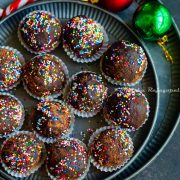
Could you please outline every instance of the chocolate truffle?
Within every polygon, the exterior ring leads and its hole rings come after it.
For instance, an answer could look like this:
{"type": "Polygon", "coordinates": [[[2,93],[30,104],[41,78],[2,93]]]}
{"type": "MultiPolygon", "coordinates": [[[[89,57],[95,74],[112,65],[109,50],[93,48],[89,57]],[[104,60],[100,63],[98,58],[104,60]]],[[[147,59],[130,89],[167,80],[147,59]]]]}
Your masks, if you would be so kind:
{"type": "Polygon", "coordinates": [[[20,177],[25,177],[32,173],[40,167],[43,162],[45,158],[45,147],[43,143],[36,138],[34,134],[26,131],[22,131],[12,136],[5,141],[4,142],[1,149],[1,153],[0,156],[2,164],[5,170],[13,176],[20,177]]]}
{"type": "Polygon", "coordinates": [[[65,103],[61,102],[62,101],[52,100],[54,101],[49,101],[39,102],[39,103],[35,105],[32,115],[32,123],[34,131],[41,137],[43,141],[48,142],[50,141],[50,138],[58,138],[65,135],[69,134],[71,132],[73,123],[74,123],[74,116],[71,112],[71,110],[67,107],[65,103]]]}
{"type": "Polygon", "coordinates": [[[114,125],[119,126],[138,129],[140,127],[144,124],[148,117],[149,113],[149,104],[145,96],[141,91],[131,88],[120,88],[116,90],[106,99],[103,109],[104,117],[109,123],[110,123],[114,125]]]}
{"type": "Polygon", "coordinates": [[[92,116],[96,114],[101,110],[103,102],[105,98],[107,93],[107,89],[102,81],[102,77],[93,72],[83,71],[79,73],[74,75],[68,86],[68,91],[66,87],[67,94],[65,98],[70,106],[71,105],[73,109],[75,114],[80,115],[78,116],[88,117],[92,116]]]}
{"type": "Polygon", "coordinates": [[[86,175],[89,168],[89,159],[87,149],[84,144],[80,141],[76,139],[59,139],[57,142],[48,147],[47,162],[47,168],[48,174],[51,178],[52,179],[56,178],[57,179],[73,179],[71,180],[82,178],[86,175]]]}
{"type": "Polygon", "coordinates": [[[147,65],[147,58],[145,53],[141,46],[136,45],[138,44],[131,43],[127,41],[121,40],[123,41],[116,42],[110,47],[104,55],[101,60],[101,70],[106,79],[112,83],[114,84],[125,85],[133,85],[139,82],[142,78],[145,72],[147,65]]]}
{"type": "Polygon", "coordinates": [[[102,128],[95,132],[96,134],[97,135],[93,134],[94,137],[90,139],[90,153],[92,158],[91,160],[93,164],[94,165],[99,169],[102,171],[112,171],[118,169],[126,163],[132,155],[133,153],[133,143],[130,137],[127,132],[122,130],[118,128],[108,127],[104,127],[106,128],[102,128]]]}
{"type": "Polygon", "coordinates": [[[0,91],[8,90],[11,89],[17,85],[17,84],[20,80],[22,72],[22,68],[23,66],[21,63],[20,58],[17,53],[16,53],[14,49],[7,47],[0,47],[0,91]]]}
{"type": "Polygon", "coordinates": [[[74,17],[67,22],[64,29],[64,33],[63,38],[64,36],[64,42],[75,54],[78,58],[88,58],[93,56],[101,47],[103,43],[104,37],[104,35],[101,29],[99,24],[97,24],[94,20],[90,19],[85,16],[78,16],[74,17]]]}
{"type": "Polygon", "coordinates": [[[21,128],[22,125],[24,120],[24,110],[23,106],[19,100],[13,96],[7,93],[0,93],[0,137],[4,137],[13,132],[21,128]]]}
{"type": "Polygon", "coordinates": [[[60,95],[66,83],[68,76],[68,71],[64,63],[58,58],[52,55],[48,54],[42,54],[40,55],[35,57],[26,63],[24,69],[24,75],[23,80],[25,89],[34,97],[39,98],[43,98],[56,97],[60,95]]]}
{"type": "Polygon", "coordinates": [[[18,32],[19,38],[21,42],[24,46],[25,48],[34,53],[36,53],[49,52],[53,50],[58,46],[60,42],[61,30],[62,27],[60,21],[56,18],[49,12],[43,11],[33,11],[25,16],[22,20],[19,25],[18,32]]]}

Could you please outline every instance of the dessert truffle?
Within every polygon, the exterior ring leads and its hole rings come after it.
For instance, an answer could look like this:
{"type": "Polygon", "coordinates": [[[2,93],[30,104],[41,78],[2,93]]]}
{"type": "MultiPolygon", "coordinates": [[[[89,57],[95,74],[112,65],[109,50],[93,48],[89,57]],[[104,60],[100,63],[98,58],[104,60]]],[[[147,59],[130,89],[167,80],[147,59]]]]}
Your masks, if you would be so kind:
{"type": "Polygon", "coordinates": [[[47,158],[47,168],[48,174],[51,178],[52,179],[83,179],[86,175],[89,169],[89,161],[88,152],[86,146],[80,141],[76,139],[60,139],[55,143],[48,147],[47,158]]]}
{"type": "Polygon", "coordinates": [[[44,97],[44,99],[52,97],[55,97],[60,96],[68,78],[68,71],[65,65],[60,59],[55,56],[48,54],[42,54],[35,57],[26,63],[24,69],[23,83],[25,88],[29,94],[36,98],[43,99],[44,97]]]}
{"type": "Polygon", "coordinates": [[[122,41],[115,42],[107,51],[101,59],[101,70],[106,79],[110,82],[114,84],[121,85],[125,85],[130,86],[135,84],[139,82],[142,78],[146,70],[147,64],[147,58],[145,53],[142,47],[138,46],[137,44],[122,40],[122,41]]]}
{"type": "Polygon", "coordinates": [[[19,100],[13,96],[7,93],[0,93],[0,138],[3,137],[5,137],[11,133],[15,131],[20,129],[23,123],[24,119],[24,110],[23,106],[19,100]]]}
{"type": "Polygon", "coordinates": [[[129,160],[133,153],[133,143],[130,137],[127,132],[122,130],[118,128],[110,127],[105,127],[96,131],[91,137],[89,142],[91,158],[91,162],[92,162],[94,166],[103,171],[111,172],[111,171],[119,169],[122,166],[129,160]]]}
{"type": "Polygon", "coordinates": [[[62,27],[60,21],[56,18],[49,12],[43,11],[33,11],[25,16],[21,21],[19,25],[18,31],[18,35],[21,42],[25,48],[35,54],[45,52],[49,52],[53,50],[59,45],[60,41],[61,33],[61,29],[62,27]]]}
{"type": "Polygon", "coordinates": [[[107,89],[102,81],[102,77],[93,72],[85,71],[83,71],[78,73],[73,76],[65,90],[68,93],[64,96],[68,104],[71,105],[74,112],[76,114],[83,117],[91,117],[95,115],[101,110],[103,102],[105,98],[107,93],[107,89]]]}
{"type": "Polygon", "coordinates": [[[137,129],[143,125],[147,119],[149,115],[149,104],[145,96],[141,91],[131,88],[120,88],[116,90],[106,99],[103,109],[104,118],[110,123],[117,126],[127,127],[130,128],[137,129]]]}
{"type": "Polygon", "coordinates": [[[3,91],[11,89],[17,85],[20,82],[22,71],[23,66],[22,61],[24,61],[23,56],[16,50],[12,48],[3,46],[0,46],[0,91],[3,91]]]}
{"type": "Polygon", "coordinates": [[[56,138],[63,137],[61,136],[67,135],[72,131],[72,127],[74,122],[74,116],[71,111],[64,102],[55,100],[51,101],[47,101],[41,102],[35,105],[32,115],[32,125],[34,130],[38,135],[39,138],[43,141],[48,143],[56,140],[56,138]]]}
{"type": "Polygon", "coordinates": [[[104,35],[101,28],[99,24],[97,24],[94,20],[90,19],[85,16],[76,16],[69,20],[66,24],[64,30],[63,39],[64,37],[64,44],[70,48],[75,54],[78,58],[87,58],[91,57],[102,47],[104,38],[104,35]]]}
{"type": "Polygon", "coordinates": [[[45,158],[45,147],[43,143],[39,140],[36,138],[34,134],[26,131],[22,131],[17,133],[10,137],[6,140],[3,143],[1,150],[0,158],[1,158],[2,165],[7,172],[13,176],[18,177],[25,177],[29,175],[38,169],[42,164],[45,158]]]}

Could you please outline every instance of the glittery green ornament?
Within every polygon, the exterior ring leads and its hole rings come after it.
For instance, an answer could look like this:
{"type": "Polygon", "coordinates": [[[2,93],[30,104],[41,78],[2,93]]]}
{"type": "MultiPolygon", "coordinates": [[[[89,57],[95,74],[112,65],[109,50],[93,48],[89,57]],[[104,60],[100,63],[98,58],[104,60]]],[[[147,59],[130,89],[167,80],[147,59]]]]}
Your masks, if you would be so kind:
{"type": "Polygon", "coordinates": [[[152,41],[156,40],[160,38],[170,29],[172,21],[170,13],[166,7],[158,2],[154,1],[149,1],[139,6],[136,11],[133,18],[133,23],[136,30],[143,38],[148,40],[152,41]]]}

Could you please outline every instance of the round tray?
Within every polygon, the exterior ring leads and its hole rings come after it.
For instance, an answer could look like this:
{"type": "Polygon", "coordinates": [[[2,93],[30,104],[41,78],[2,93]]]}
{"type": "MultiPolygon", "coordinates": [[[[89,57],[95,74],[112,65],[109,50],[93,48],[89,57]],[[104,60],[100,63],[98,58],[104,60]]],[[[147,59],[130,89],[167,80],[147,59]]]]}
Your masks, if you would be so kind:
{"type": "MultiPolygon", "coordinates": [[[[8,45],[16,48],[20,50],[24,55],[27,60],[34,56],[25,50],[18,44],[17,35],[17,27],[19,22],[22,18],[26,14],[31,11],[39,9],[47,10],[53,13],[58,17],[64,21],[76,15],[83,14],[94,19],[103,25],[108,33],[110,40],[114,41],[118,39],[127,39],[142,45],[145,49],[148,56],[149,64],[147,71],[143,79],[142,83],[138,84],[136,87],[144,89],[150,103],[151,111],[149,119],[145,125],[139,130],[136,133],[132,134],[135,145],[135,153],[133,157],[123,168],[116,172],[110,173],[103,173],[91,167],[91,170],[87,177],[89,179],[98,179],[113,178],[119,174],[118,179],[127,177],[135,172],[144,165],[145,165],[147,161],[153,157],[160,148],[164,141],[168,136],[168,132],[170,132],[175,124],[174,122],[170,128],[167,124],[168,129],[166,128],[161,134],[158,130],[162,123],[166,124],[167,120],[161,120],[156,121],[157,109],[159,101],[159,93],[152,92],[148,92],[149,86],[155,90],[160,89],[156,76],[153,64],[153,58],[151,58],[147,49],[145,45],[127,26],[120,18],[106,11],[94,6],[87,4],[73,1],[69,2],[63,1],[51,1],[47,2],[40,2],[29,6],[17,11],[5,19],[0,23],[0,45],[8,45]],[[161,141],[156,140],[157,136],[161,141]],[[158,137],[158,132],[160,135],[158,137]],[[153,149],[148,149],[150,147],[153,149]],[[156,144],[159,143],[159,146],[156,144]],[[155,147],[157,146],[157,150],[155,147]]],[[[88,133],[84,139],[85,128],[90,127],[96,128],[105,125],[104,121],[103,121],[100,113],[96,118],[92,118],[88,120],[85,120],[80,118],[76,118],[76,125],[74,135],[75,136],[87,142],[88,133]]],[[[91,63],[93,64],[83,65],[75,63],[69,60],[61,48],[57,48],[57,50],[51,53],[61,57],[65,62],[70,70],[70,75],[71,75],[82,69],[87,70],[99,71],[99,62],[91,63]]],[[[34,101],[31,97],[27,104],[27,99],[29,96],[23,91],[20,85],[16,90],[11,92],[20,98],[25,105],[28,110],[34,101]]],[[[47,177],[42,168],[38,173],[34,174],[26,179],[34,179],[39,178],[44,179],[47,177]]],[[[13,179],[4,172],[0,170],[2,176],[8,179],[13,179]]],[[[171,103],[176,106],[178,102],[176,95],[171,103]]],[[[173,113],[176,109],[170,109],[168,113],[173,113]]],[[[178,115],[178,111],[173,114],[176,119],[178,115]]],[[[174,85],[177,84],[178,77],[174,83],[174,85]]],[[[176,37],[176,33],[173,32],[172,35],[176,37]]],[[[24,129],[29,128],[27,125],[24,129]]],[[[111,88],[115,88],[112,85],[111,88]]],[[[173,117],[170,114],[169,117],[173,117]]],[[[169,97],[168,100],[169,103],[169,97]]]]}

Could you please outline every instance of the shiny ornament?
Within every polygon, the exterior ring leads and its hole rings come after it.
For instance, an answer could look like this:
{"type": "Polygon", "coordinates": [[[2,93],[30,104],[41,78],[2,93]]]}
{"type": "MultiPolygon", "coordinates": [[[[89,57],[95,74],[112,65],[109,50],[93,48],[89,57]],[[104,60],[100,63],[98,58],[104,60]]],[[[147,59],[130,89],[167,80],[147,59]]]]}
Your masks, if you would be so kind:
{"type": "Polygon", "coordinates": [[[154,1],[149,1],[139,6],[134,15],[133,19],[133,23],[136,30],[143,38],[152,41],[157,40],[160,38],[170,29],[172,21],[170,13],[166,7],[158,2],[154,1]]]}
{"type": "Polygon", "coordinates": [[[122,11],[123,10],[130,6],[133,1],[134,0],[99,0],[99,5],[108,10],[114,12],[122,11]]]}

